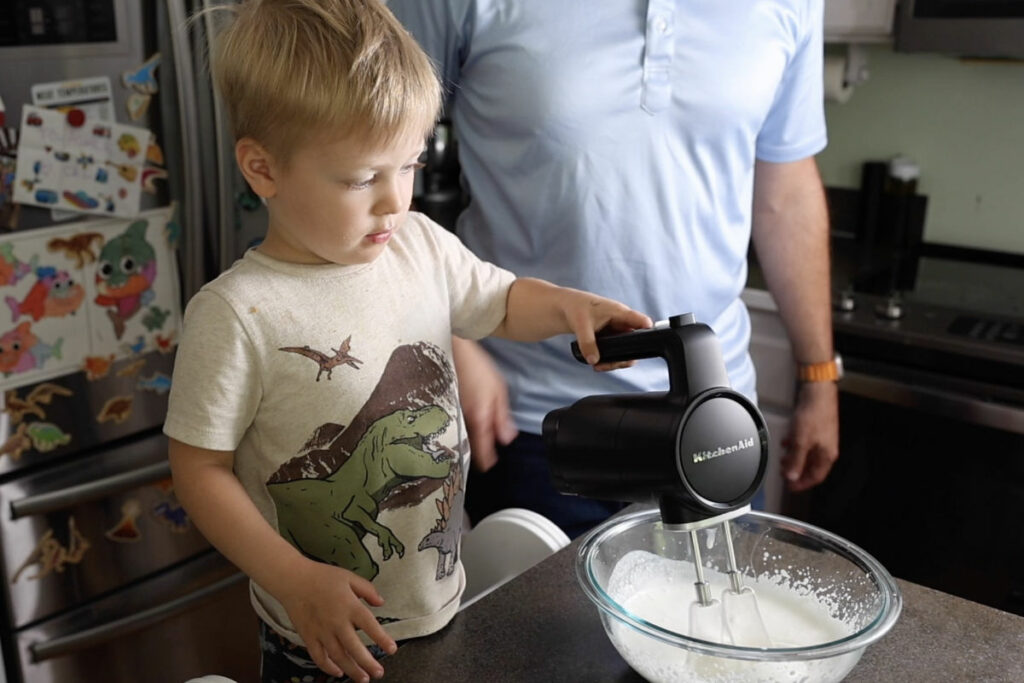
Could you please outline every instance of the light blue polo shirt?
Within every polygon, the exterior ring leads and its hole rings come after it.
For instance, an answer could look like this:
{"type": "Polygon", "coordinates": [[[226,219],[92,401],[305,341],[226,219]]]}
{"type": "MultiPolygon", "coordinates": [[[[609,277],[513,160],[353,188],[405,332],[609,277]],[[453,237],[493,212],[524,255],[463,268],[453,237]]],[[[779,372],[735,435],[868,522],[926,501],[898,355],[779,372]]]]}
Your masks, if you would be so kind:
{"type": "MultiPolygon", "coordinates": [[[[754,398],[756,377],[748,354],[749,318],[739,296],[745,284],[755,158],[771,162],[789,162],[817,154],[826,144],[822,91],[823,0],[390,0],[389,6],[436,61],[451,96],[449,107],[460,143],[460,160],[472,203],[458,220],[457,233],[475,253],[522,276],[534,276],[620,300],[656,319],[691,311],[717,333],[733,387],[754,398]]],[[[591,393],[667,390],[667,373],[662,360],[645,361],[628,370],[599,374],[573,360],[569,352],[570,335],[535,344],[490,340],[485,343],[506,374],[518,427],[538,434],[545,413],[591,393]]]]}

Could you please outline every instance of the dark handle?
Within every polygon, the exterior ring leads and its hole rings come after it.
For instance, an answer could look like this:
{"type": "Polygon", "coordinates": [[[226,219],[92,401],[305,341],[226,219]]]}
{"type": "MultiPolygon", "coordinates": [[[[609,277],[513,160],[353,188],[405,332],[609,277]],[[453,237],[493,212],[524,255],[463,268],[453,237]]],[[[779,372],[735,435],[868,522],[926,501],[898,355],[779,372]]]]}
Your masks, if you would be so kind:
{"type": "MultiPolygon", "coordinates": [[[[692,313],[670,317],[667,323],[659,323],[653,328],[612,335],[600,335],[596,338],[601,362],[618,362],[658,357],[664,358],[668,366],[670,393],[682,398],[691,397],[710,388],[730,386],[718,341],[710,327],[701,323],[697,323],[692,313]]],[[[573,355],[579,360],[585,363],[576,341],[571,344],[573,355]]]]}
{"type": "Polygon", "coordinates": [[[27,516],[47,513],[56,510],[67,508],[81,503],[104,498],[112,494],[171,477],[171,470],[168,460],[159,462],[122,473],[51,492],[26,497],[10,503],[11,518],[16,519],[27,516]]]}
{"type": "Polygon", "coordinates": [[[40,643],[32,644],[29,648],[33,664],[70,654],[136,631],[190,609],[196,604],[246,579],[245,574],[239,572],[181,597],[132,615],[101,624],[89,629],[40,643]]]}

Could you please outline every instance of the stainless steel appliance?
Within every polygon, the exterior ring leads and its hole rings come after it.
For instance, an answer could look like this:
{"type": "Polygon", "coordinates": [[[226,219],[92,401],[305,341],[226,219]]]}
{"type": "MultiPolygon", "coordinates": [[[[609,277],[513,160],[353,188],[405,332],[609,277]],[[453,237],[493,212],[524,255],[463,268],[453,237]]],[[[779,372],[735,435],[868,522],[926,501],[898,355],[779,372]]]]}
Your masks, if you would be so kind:
{"type": "MultiPolygon", "coordinates": [[[[888,294],[861,293],[838,275],[834,323],[836,346],[843,355],[846,375],[840,383],[841,455],[828,480],[805,499],[796,501],[810,521],[843,535],[871,552],[897,576],[1010,611],[1024,614],[1024,533],[1018,524],[1024,517],[1024,257],[925,245],[908,289],[888,294]]],[[[834,248],[840,272],[848,251],[840,244],[834,248]]]]}
{"type": "Polygon", "coordinates": [[[1024,0],[900,0],[896,28],[896,46],[898,50],[936,52],[960,56],[1024,58],[1024,0]]]}
{"type": "MultiPolygon", "coordinates": [[[[248,604],[247,583],[239,572],[204,541],[174,497],[166,456],[166,439],[159,433],[166,409],[166,394],[138,391],[135,379],[117,372],[135,359],[116,361],[105,377],[91,382],[83,371],[49,380],[71,396],[54,398],[45,406],[46,420],[75,435],[72,442],[14,456],[20,429],[38,419],[31,411],[19,410],[8,395],[0,425],[0,551],[4,580],[0,595],[0,672],[10,683],[180,681],[215,672],[243,681],[253,680],[258,660],[256,618],[248,604]],[[96,412],[110,397],[133,394],[134,408],[119,421],[97,422],[96,412]]],[[[259,239],[266,220],[261,208],[234,170],[232,143],[203,66],[211,17],[186,26],[188,15],[209,4],[208,0],[10,0],[0,16],[0,88],[9,125],[17,125],[33,84],[109,75],[117,121],[150,128],[162,146],[168,178],[156,196],[144,195],[143,209],[176,202],[181,233],[179,256],[183,301],[259,239]],[[157,53],[161,56],[155,75],[159,87],[145,117],[129,122],[125,106],[131,91],[120,84],[123,76],[157,53]]],[[[18,231],[50,226],[54,221],[49,211],[22,205],[18,231]]],[[[173,354],[145,353],[147,367],[171,375],[173,354]]],[[[25,398],[35,387],[24,387],[16,395],[25,398]]]]}

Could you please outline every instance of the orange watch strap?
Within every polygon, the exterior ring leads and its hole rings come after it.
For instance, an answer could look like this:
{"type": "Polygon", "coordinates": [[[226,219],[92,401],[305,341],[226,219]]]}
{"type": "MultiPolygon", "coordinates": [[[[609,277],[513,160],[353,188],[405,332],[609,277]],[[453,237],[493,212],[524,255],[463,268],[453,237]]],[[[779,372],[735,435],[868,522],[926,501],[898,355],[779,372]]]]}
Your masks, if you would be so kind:
{"type": "Polygon", "coordinates": [[[802,364],[798,365],[798,377],[800,381],[809,382],[838,381],[840,378],[840,371],[837,363],[834,359],[822,363],[806,364],[802,364]]]}

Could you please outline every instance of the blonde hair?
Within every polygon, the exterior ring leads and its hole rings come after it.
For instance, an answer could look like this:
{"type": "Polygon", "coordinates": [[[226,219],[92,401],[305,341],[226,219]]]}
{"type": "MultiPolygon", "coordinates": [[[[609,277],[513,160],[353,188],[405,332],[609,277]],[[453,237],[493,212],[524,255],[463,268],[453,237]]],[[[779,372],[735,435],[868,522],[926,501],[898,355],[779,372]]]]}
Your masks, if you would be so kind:
{"type": "Polygon", "coordinates": [[[356,136],[367,146],[383,146],[407,134],[429,134],[438,117],[442,90],[430,59],[380,0],[246,0],[238,5],[220,6],[236,14],[233,21],[217,35],[212,55],[212,74],[226,107],[236,139],[253,137],[284,164],[297,147],[319,135],[356,136]]]}

